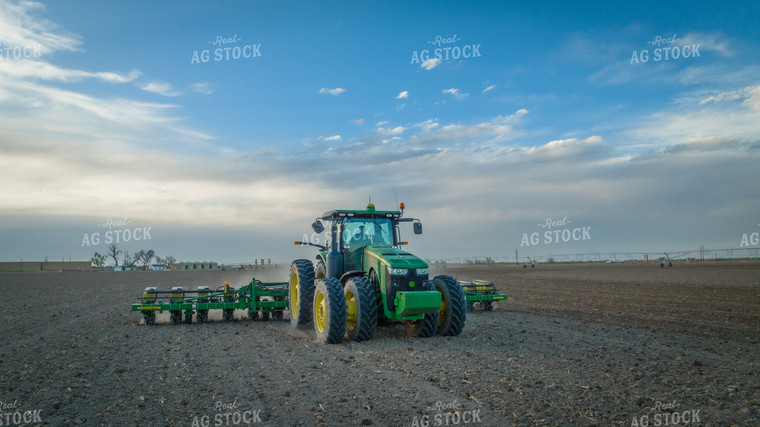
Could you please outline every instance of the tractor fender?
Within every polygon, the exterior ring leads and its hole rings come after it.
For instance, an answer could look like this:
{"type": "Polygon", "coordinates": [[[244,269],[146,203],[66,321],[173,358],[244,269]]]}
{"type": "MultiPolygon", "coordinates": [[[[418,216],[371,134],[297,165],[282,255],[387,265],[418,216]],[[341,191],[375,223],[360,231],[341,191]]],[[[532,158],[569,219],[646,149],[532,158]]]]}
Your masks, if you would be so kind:
{"type": "Polygon", "coordinates": [[[353,270],[343,274],[340,279],[340,281],[344,286],[348,279],[349,279],[353,277],[362,276],[366,275],[364,274],[366,273],[362,270],[353,270]]]}

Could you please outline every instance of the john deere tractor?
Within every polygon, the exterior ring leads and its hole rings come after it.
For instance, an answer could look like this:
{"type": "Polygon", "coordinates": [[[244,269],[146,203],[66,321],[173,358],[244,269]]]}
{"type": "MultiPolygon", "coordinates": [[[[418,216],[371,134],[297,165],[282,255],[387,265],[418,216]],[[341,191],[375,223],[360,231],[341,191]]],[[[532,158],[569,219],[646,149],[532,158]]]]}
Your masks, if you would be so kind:
{"type": "Polygon", "coordinates": [[[409,336],[428,337],[437,335],[458,336],[464,328],[466,320],[466,302],[464,294],[456,279],[446,275],[437,276],[430,281],[427,262],[400,248],[407,243],[401,240],[399,227],[402,222],[412,222],[415,234],[422,234],[422,223],[417,219],[403,217],[404,203],[395,211],[377,211],[371,202],[365,210],[335,210],[326,212],[311,225],[317,235],[324,231],[327,223],[326,246],[309,242],[296,242],[297,245],[310,245],[319,248],[315,263],[307,259],[298,259],[292,263],[289,278],[289,305],[291,324],[298,328],[313,326],[319,340],[325,343],[339,343],[345,340],[361,341],[370,339],[374,336],[378,323],[403,322],[409,336]]]}

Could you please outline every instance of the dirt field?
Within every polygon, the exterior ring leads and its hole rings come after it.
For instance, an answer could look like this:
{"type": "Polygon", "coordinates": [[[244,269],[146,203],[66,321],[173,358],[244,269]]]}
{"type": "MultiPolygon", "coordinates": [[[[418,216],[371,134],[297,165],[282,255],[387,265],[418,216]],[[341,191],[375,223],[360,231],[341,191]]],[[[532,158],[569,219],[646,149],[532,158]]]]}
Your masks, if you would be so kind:
{"type": "Polygon", "coordinates": [[[218,321],[202,324],[169,326],[166,313],[150,328],[129,308],[145,287],[220,285],[227,279],[238,288],[254,275],[261,280],[286,280],[286,270],[195,272],[58,273],[0,273],[4,307],[0,315],[0,422],[57,425],[272,425],[276,426],[577,425],[760,425],[760,263],[680,263],[662,270],[656,264],[614,264],[541,265],[532,270],[512,265],[458,267],[441,270],[463,280],[490,279],[510,297],[492,312],[470,312],[464,333],[456,338],[406,339],[402,326],[380,327],[374,341],[327,346],[315,344],[313,334],[292,329],[287,321],[251,322],[243,319],[229,324],[218,321]]]}

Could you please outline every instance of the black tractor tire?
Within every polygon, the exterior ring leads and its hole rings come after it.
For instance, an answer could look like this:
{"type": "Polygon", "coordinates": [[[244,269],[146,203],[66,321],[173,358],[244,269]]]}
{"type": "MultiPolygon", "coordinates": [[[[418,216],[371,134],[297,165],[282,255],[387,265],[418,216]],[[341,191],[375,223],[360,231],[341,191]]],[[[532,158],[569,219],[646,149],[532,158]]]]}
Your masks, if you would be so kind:
{"type": "Polygon", "coordinates": [[[377,301],[373,287],[369,280],[364,276],[349,278],[344,286],[344,293],[346,302],[347,314],[346,339],[350,341],[363,341],[372,339],[375,334],[377,326],[377,301]]]}
{"type": "Polygon", "coordinates": [[[200,324],[207,323],[208,321],[208,310],[199,310],[197,313],[196,318],[196,322],[200,324]]]}
{"type": "Polygon", "coordinates": [[[376,271],[373,269],[370,271],[368,279],[374,291],[376,299],[377,311],[377,321],[378,325],[383,326],[387,326],[393,323],[385,314],[383,302],[383,295],[380,286],[376,271]]]}
{"type": "Polygon", "coordinates": [[[248,319],[252,321],[257,321],[259,318],[258,313],[259,312],[253,309],[249,309],[248,312],[248,319]]]}
{"type": "Polygon", "coordinates": [[[484,311],[492,311],[494,310],[494,306],[492,301],[484,301],[482,302],[484,311]]]}
{"type": "Polygon", "coordinates": [[[313,302],[313,316],[314,328],[319,342],[327,344],[336,344],[342,342],[346,333],[346,303],[341,282],[336,278],[317,279],[314,291],[313,302]]]}
{"type": "Polygon", "coordinates": [[[262,321],[268,321],[270,316],[270,313],[266,311],[261,311],[260,315],[262,321]]]}
{"type": "Polygon", "coordinates": [[[326,268],[324,263],[321,258],[322,257],[318,257],[317,261],[314,268],[315,277],[315,281],[317,279],[325,278],[326,276],[326,268]]]}
{"type": "Polygon", "coordinates": [[[173,311],[171,312],[170,313],[170,323],[173,325],[177,325],[181,323],[182,319],[182,315],[181,311],[173,311]]]}
{"type": "Polygon", "coordinates": [[[439,316],[439,311],[426,314],[424,318],[416,321],[407,321],[405,324],[406,332],[408,336],[413,337],[427,338],[435,336],[438,330],[439,316]]]}
{"type": "Polygon", "coordinates": [[[302,328],[310,324],[312,320],[314,289],[315,291],[314,269],[312,261],[304,259],[297,259],[291,265],[289,280],[289,301],[290,319],[292,327],[302,328]]]}
{"type": "Polygon", "coordinates": [[[440,292],[442,297],[442,305],[439,320],[437,334],[447,336],[456,336],[460,334],[464,328],[466,321],[466,299],[461,287],[458,282],[454,277],[446,275],[435,276],[433,280],[436,290],[440,292]]]}
{"type": "Polygon", "coordinates": [[[277,310],[273,312],[272,313],[272,319],[276,321],[281,321],[283,318],[283,311],[281,310],[277,310]]]}
{"type": "Polygon", "coordinates": [[[192,318],[193,314],[189,314],[189,316],[186,312],[184,315],[184,323],[187,324],[192,324],[192,318]]]}
{"type": "Polygon", "coordinates": [[[234,319],[234,309],[224,309],[223,312],[223,321],[226,322],[232,322],[234,319]]]}
{"type": "Polygon", "coordinates": [[[149,326],[154,325],[155,321],[155,312],[151,311],[144,311],[143,314],[145,324],[149,326]]]}

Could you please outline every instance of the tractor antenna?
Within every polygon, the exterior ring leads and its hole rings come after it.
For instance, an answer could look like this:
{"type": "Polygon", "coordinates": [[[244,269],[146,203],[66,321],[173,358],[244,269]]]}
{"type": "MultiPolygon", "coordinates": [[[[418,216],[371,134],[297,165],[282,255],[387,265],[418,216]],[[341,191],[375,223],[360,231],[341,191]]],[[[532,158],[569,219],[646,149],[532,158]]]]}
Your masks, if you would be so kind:
{"type": "Polygon", "coordinates": [[[394,197],[396,204],[397,207],[399,204],[396,192],[395,184],[392,184],[394,195],[394,197]]]}

